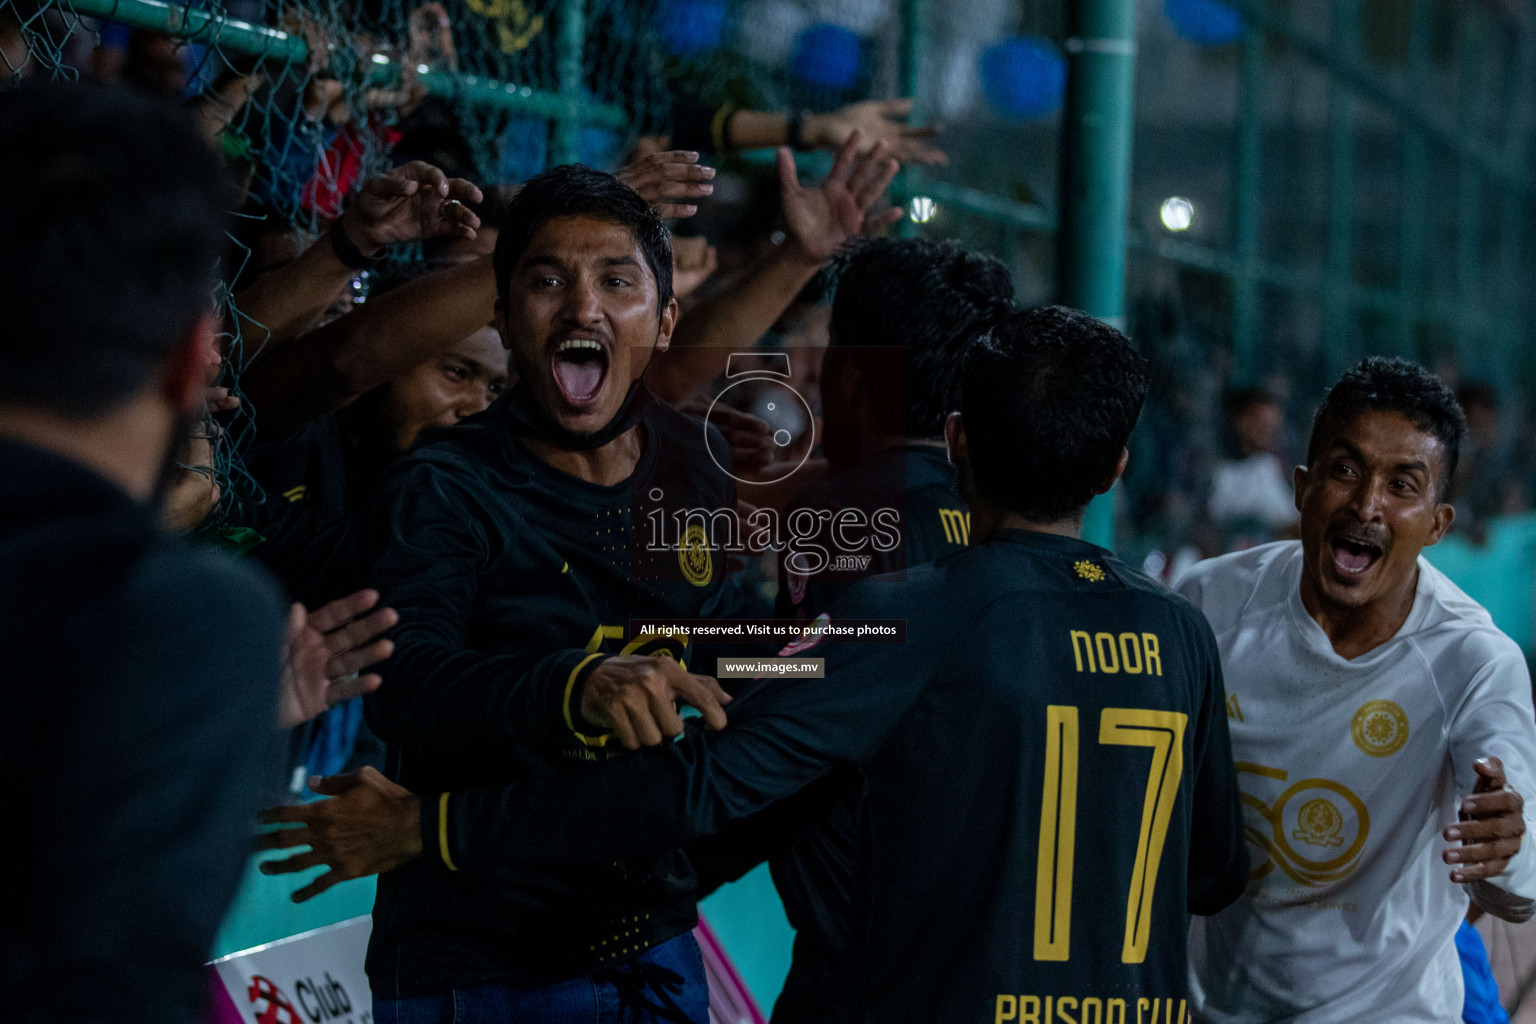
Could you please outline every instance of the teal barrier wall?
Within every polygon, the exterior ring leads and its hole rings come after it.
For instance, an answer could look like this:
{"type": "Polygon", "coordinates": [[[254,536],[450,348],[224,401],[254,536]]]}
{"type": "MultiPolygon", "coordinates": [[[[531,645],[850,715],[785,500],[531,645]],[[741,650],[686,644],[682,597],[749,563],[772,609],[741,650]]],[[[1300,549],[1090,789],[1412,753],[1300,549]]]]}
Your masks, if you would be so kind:
{"type": "Polygon", "coordinates": [[[701,903],[701,909],[765,1015],[770,1013],[789,968],[794,933],[786,918],[766,865],[761,865],[737,882],[723,887],[701,903]]]}
{"type": "Polygon", "coordinates": [[[276,876],[260,875],[256,869],[259,859],[253,856],[248,862],[237,893],[216,937],[211,960],[306,931],[371,913],[374,899],[375,881],[373,877],[341,883],[303,904],[292,903],[289,895],[322,873],[318,868],[299,874],[276,876]]]}
{"type": "MultiPolygon", "coordinates": [[[[288,896],[320,874],[320,868],[294,875],[266,876],[255,870],[259,859],[250,859],[235,899],[218,933],[211,959],[372,912],[375,886],[373,877],[340,883],[304,904],[293,904],[288,896]]],[[[781,988],[789,966],[793,935],[766,867],[762,865],[735,884],[724,886],[700,906],[763,1012],[768,1013],[781,988]]]]}
{"type": "Polygon", "coordinates": [[[1469,595],[1487,609],[1497,625],[1530,656],[1536,649],[1536,513],[1493,520],[1489,528],[1485,544],[1479,545],[1454,532],[1437,546],[1424,550],[1425,557],[1469,595]]]}

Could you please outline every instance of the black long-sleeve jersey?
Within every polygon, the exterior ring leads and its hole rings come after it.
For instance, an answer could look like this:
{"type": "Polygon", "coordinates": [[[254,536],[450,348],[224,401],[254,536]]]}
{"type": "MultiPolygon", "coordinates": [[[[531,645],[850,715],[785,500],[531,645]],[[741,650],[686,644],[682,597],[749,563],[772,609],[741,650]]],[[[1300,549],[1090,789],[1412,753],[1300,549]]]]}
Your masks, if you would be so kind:
{"type": "MultiPolygon", "coordinates": [[[[695,651],[687,637],[635,641],[625,635],[631,619],[724,618],[739,612],[721,548],[701,527],[649,536],[659,508],[665,511],[735,509],[734,486],[707,455],[702,424],[659,405],[644,419],[645,451],[627,483],[603,487],[563,473],[530,454],[512,434],[504,400],[398,463],[386,476],[362,522],[359,545],[372,582],[400,615],[394,656],[382,666],[384,686],[368,699],[369,724],[388,745],[389,774],[416,792],[543,780],[563,762],[581,769],[623,752],[580,720],[578,694],[603,654],[664,653],[690,665],[695,651]]],[[[375,993],[410,996],[484,983],[547,984],[617,962],[686,931],[695,924],[694,873],[684,857],[663,847],[606,863],[543,867],[459,864],[435,836],[426,858],[380,877],[367,968],[375,993]]],[[[563,814],[596,830],[603,820],[572,804],[563,814]]]]}
{"type": "Polygon", "coordinates": [[[251,550],[251,555],[282,581],[293,598],[314,608],[345,593],[355,574],[355,521],[377,480],[397,455],[386,446],[358,435],[344,412],[327,414],[275,439],[259,439],[246,457],[246,470],[263,491],[261,502],[248,495],[241,510],[241,523],[255,529],[264,539],[251,550]]]}
{"type": "Polygon", "coordinates": [[[849,985],[855,1017],[873,1021],[1134,1020],[1157,1006],[1159,1018],[1178,1020],[1186,990],[1186,913],[1214,913],[1243,891],[1247,869],[1217,648],[1199,612],[1091,544],[1054,535],[1002,530],[986,543],[907,572],[906,583],[873,581],[855,587],[833,608],[831,625],[875,618],[906,618],[906,644],[820,643],[796,655],[826,658],[825,679],[776,679],[732,703],[730,726],[578,774],[424,798],[424,824],[460,865],[591,860],[670,848],[785,796],[844,761],[859,765],[868,783],[863,809],[857,943],[849,985]]]}
{"type": "MultiPolygon", "coordinates": [[[[791,968],[773,1011],[774,1020],[796,1024],[827,1024],[847,1019],[844,986],[852,956],[862,779],[844,781],[835,801],[804,830],[787,829],[795,841],[770,858],[770,871],[796,935],[791,968]]],[[[799,499],[810,507],[840,508],[871,503],[875,495],[888,495],[892,482],[906,485],[894,502],[903,505],[902,544],[871,575],[887,571],[901,572],[963,549],[968,544],[969,513],[958,486],[957,472],[941,446],[915,442],[856,472],[831,477],[799,499]]],[[[793,602],[791,615],[806,622],[827,611],[854,582],[825,576],[809,580],[803,589],[781,585],[780,598],[793,602]]]]}
{"type": "Polygon", "coordinates": [[[0,439],[0,776],[8,780],[8,840],[0,845],[0,1018],[10,1024],[126,1024],[151,1018],[169,1024],[198,1022],[207,984],[204,963],[249,852],[260,780],[272,756],[284,610],[276,586],[261,571],[162,534],[153,509],[74,461],[26,444],[0,439]]]}
{"type": "MultiPolygon", "coordinates": [[[[320,417],[276,438],[258,439],[244,459],[250,480],[242,484],[236,522],[255,530],[262,540],[251,549],[249,558],[265,566],[285,586],[291,598],[314,609],[370,581],[356,571],[356,521],[374,484],[398,454],[376,438],[355,428],[353,407],[320,417]]],[[[300,780],[309,772],[341,770],[333,760],[326,769],[317,745],[339,732],[348,736],[345,757],[379,763],[383,746],[363,728],[352,733],[340,724],[356,713],[350,706],[332,708],[288,733],[287,756],[275,764],[269,787],[271,800],[291,799],[289,788],[298,768],[300,780]]]]}
{"type": "MultiPolygon", "coordinates": [[[[766,860],[795,936],[791,967],[773,1009],[773,1020],[797,1024],[828,1024],[843,1020],[842,1004],[851,956],[862,778],[855,772],[839,772],[789,798],[689,845],[687,852],[699,875],[703,895],[766,860]]],[[[969,514],[958,487],[957,473],[938,444],[911,443],[821,481],[797,498],[785,516],[791,521],[799,508],[836,513],[855,508],[867,519],[884,507],[899,512],[899,544],[889,552],[872,550],[865,569],[798,576],[790,574],[787,559],[780,559],[779,616],[807,623],[830,609],[835,599],[861,579],[905,570],[964,549],[968,541],[969,514]]]]}

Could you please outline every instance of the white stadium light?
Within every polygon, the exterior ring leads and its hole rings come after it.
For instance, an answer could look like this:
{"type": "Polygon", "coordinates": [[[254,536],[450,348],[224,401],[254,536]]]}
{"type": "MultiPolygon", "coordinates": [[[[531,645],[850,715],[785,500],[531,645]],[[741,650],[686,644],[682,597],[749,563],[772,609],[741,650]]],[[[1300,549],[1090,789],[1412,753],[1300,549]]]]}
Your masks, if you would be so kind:
{"type": "Polygon", "coordinates": [[[937,214],[938,206],[932,198],[925,196],[914,196],[910,202],[909,218],[915,223],[921,224],[929,222],[937,214]]]}
{"type": "Polygon", "coordinates": [[[1187,199],[1176,196],[1167,198],[1161,205],[1160,217],[1163,224],[1169,231],[1178,232],[1188,230],[1192,223],[1194,215],[1194,207],[1187,199]]]}

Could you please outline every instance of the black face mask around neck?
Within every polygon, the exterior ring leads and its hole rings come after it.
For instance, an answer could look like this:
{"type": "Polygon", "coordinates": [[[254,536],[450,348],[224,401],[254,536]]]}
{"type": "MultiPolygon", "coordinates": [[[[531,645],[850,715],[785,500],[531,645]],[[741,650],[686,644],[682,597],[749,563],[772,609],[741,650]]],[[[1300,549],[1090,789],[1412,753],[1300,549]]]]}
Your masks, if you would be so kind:
{"type": "Polygon", "coordinates": [[[650,413],[658,401],[645,386],[642,379],[637,379],[631,386],[620,408],[604,427],[589,433],[579,433],[568,430],[554,421],[532,400],[526,387],[520,382],[510,392],[506,406],[507,415],[517,436],[533,438],[567,451],[590,451],[602,447],[643,421],[650,413]]]}

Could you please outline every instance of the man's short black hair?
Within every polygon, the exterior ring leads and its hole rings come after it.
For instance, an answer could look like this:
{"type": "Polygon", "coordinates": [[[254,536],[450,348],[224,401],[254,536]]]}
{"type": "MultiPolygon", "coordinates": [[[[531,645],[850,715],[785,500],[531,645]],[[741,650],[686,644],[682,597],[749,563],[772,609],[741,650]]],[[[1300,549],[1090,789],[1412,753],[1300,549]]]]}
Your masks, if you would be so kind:
{"type": "Polygon", "coordinates": [[[993,257],[965,252],[958,243],[916,239],[869,239],[850,248],[838,261],[831,317],[832,346],[902,346],[906,348],[907,437],[932,438],[941,436],[945,417],[954,411],[965,347],[979,334],[1013,310],[1013,281],[1006,267],[993,257]]]}
{"type": "Polygon", "coordinates": [[[1030,309],[1010,314],[975,341],[965,354],[960,405],[969,449],[968,461],[975,488],[988,500],[1037,522],[1053,522],[1081,515],[1093,496],[1113,473],[1150,388],[1149,365],[1120,331],[1080,311],[1057,306],[1030,309]]]}
{"type": "Polygon", "coordinates": [[[227,251],[226,214],[233,200],[217,158],[181,110],[137,92],[84,83],[26,82],[0,96],[0,385],[0,403],[30,406],[80,418],[103,412],[146,386],[199,317],[210,311],[218,261],[227,251]]]}
{"type": "Polygon", "coordinates": [[[1366,411],[1396,412],[1403,415],[1419,430],[1434,436],[1441,442],[1445,453],[1443,473],[1436,489],[1443,497],[1448,491],[1467,431],[1465,415],[1453,392],[1443,381],[1417,363],[1394,357],[1370,356],[1343,375],[1327,394],[1315,414],[1307,455],[1307,467],[1313,466],[1336,428],[1366,411]]]}
{"type": "Polygon", "coordinates": [[[493,258],[499,299],[506,304],[509,278],[535,235],[548,221],[558,218],[584,216],[628,227],[635,237],[658,286],[658,309],[663,311],[673,296],[671,235],[659,217],[638,193],[610,174],[575,164],[554,167],[528,180],[508,206],[501,223],[493,258]]]}

